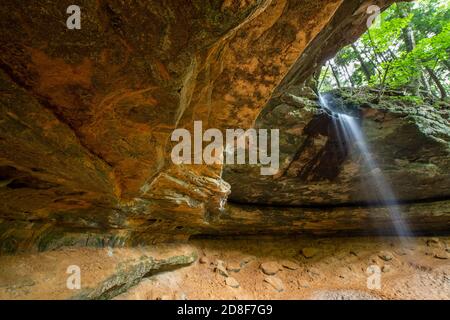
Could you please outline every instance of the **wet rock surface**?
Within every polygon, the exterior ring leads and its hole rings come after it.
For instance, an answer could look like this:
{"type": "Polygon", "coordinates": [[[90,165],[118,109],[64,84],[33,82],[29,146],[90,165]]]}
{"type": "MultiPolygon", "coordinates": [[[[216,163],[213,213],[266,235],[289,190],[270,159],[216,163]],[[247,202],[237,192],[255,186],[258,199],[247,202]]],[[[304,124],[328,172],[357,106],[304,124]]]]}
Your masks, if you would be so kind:
{"type": "MultiPolygon", "coordinates": [[[[318,98],[308,99],[288,92],[271,100],[256,122],[256,127],[267,128],[280,128],[280,173],[274,176],[260,176],[257,168],[249,166],[225,166],[224,178],[231,186],[230,200],[243,204],[291,206],[335,206],[375,204],[379,201],[375,188],[370,182],[374,173],[369,171],[355,142],[343,139],[342,124],[330,114],[321,108],[318,98]]],[[[324,97],[337,110],[357,114],[372,157],[378,165],[377,170],[395,192],[395,197],[386,199],[387,202],[397,203],[441,200],[450,199],[450,131],[449,120],[450,108],[421,104],[399,95],[386,95],[376,102],[377,93],[363,89],[352,92],[343,90],[330,93],[324,97]]]]}

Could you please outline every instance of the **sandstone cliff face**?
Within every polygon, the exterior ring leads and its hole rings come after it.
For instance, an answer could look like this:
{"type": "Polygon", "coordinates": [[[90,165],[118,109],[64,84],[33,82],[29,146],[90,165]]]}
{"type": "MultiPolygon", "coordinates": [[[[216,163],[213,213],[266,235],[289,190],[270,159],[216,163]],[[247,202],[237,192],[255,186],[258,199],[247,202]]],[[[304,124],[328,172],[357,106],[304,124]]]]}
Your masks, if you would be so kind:
{"type": "MultiPolygon", "coordinates": [[[[192,234],[235,230],[236,217],[228,227],[222,225],[231,219],[224,206],[230,191],[235,200],[260,201],[245,192],[236,196],[246,184],[239,185],[232,174],[223,180],[221,166],[176,166],[170,161],[170,134],[176,128],[191,128],[194,120],[202,120],[205,127],[228,128],[250,128],[267,104],[267,111],[279,95],[309,78],[319,62],[331,56],[341,47],[354,40],[366,29],[366,7],[374,2],[355,0],[329,0],[191,1],[139,1],[131,5],[127,0],[78,1],[82,11],[82,30],[68,30],[65,25],[67,7],[72,3],[68,1],[47,1],[36,3],[8,0],[0,8],[0,84],[0,252],[34,248],[45,249],[65,244],[106,245],[138,244],[167,239],[185,239],[192,234]]],[[[435,162],[422,173],[421,160],[398,155],[389,160],[404,159],[419,166],[416,171],[396,170],[396,174],[416,177],[415,183],[423,182],[428,176],[429,186],[444,180],[440,188],[418,197],[446,196],[448,178],[447,151],[442,151],[442,142],[435,142],[422,156],[429,160],[435,155],[435,162]]],[[[293,201],[288,192],[282,192],[268,202],[275,202],[276,198],[287,205],[306,203],[343,203],[357,200],[350,190],[357,175],[348,175],[345,189],[332,192],[334,182],[319,182],[316,196],[305,193],[293,201]],[[312,197],[330,197],[325,202],[312,197]]],[[[306,126],[316,115],[313,105],[296,126],[306,126]]],[[[418,188],[403,186],[402,193],[415,200],[418,188]]],[[[393,1],[384,0],[375,2],[383,9],[393,1]]],[[[293,137],[296,144],[306,138],[297,132],[293,137]]],[[[245,232],[258,231],[258,226],[249,224],[245,232]]],[[[286,158],[295,145],[287,144],[286,158]]],[[[265,185],[267,181],[252,181],[246,183],[265,185]]],[[[269,218],[264,218],[265,227],[272,225],[269,218]]],[[[391,157],[394,149],[384,151],[391,157]]],[[[420,135],[417,130],[407,137],[420,135]]],[[[400,121],[394,128],[404,126],[400,121]]]]}
{"type": "Polygon", "coordinates": [[[345,111],[358,115],[373,161],[377,164],[377,168],[369,168],[364,162],[364,158],[357,146],[357,141],[346,141],[339,120],[320,107],[318,98],[309,99],[288,93],[283,94],[279,99],[272,99],[267,107],[256,122],[256,127],[269,128],[280,128],[280,172],[275,176],[261,176],[257,167],[238,165],[226,166],[223,177],[230,183],[232,192],[229,199],[235,202],[266,205],[323,206],[369,204],[378,202],[377,193],[370,184],[372,170],[380,171],[395,192],[386,202],[409,202],[429,200],[448,199],[450,195],[450,129],[448,122],[450,111],[447,107],[438,108],[414,102],[397,94],[388,93],[377,102],[377,93],[364,90],[353,92],[347,91],[335,91],[327,95],[327,100],[345,111]]]}
{"type": "Polygon", "coordinates": [[[320,106],[318,97],[293,90],[272,99],[256,121],[256,128],[280,127],[280,172],[274,176],[261,176],[259,166],[241,165],[225,165],[223,177],[232,186],[227,214],[223,215],[214,234],[222,232],[237,234],[236,230],[261,233],[281,232],[291,233],[301,229],[303,233],[330,234],[342,232],[363,234],[369,230],[395,234],[395,224],[399,219],[414,232],[447,232],[450,227],[450,203],[449,199],[450,181],[450,109],[446,106],[440,107],[418,104],[394,92],[388,92],[379,101],[378,93],[367,90],[344,90],[332,92],[326,95],[327,100],[342,112],[357,115],[376,168],[369,168],[355,141],[343,139],[342,125],[335,117],[320,106]],[[379,187],[373,182],[373,174],[381,175],[394,192],[381,200],[379,187]],[[392,206],[397,207],[398,217],[392,217],[392,206]]]}

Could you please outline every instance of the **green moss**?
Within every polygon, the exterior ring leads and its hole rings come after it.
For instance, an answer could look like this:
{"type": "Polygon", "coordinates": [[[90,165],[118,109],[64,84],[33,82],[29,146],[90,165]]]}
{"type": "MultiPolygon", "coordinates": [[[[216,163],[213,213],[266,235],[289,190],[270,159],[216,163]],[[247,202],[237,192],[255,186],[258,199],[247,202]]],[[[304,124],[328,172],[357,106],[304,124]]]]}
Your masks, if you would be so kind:
{"type": "Polygon", "coordinates": [[[16,252],[18,248],[18,244],[17,240],[13,237],[9,237],[1,241],[0,252],[0,253],[5,254],[12,254],[16,252]]]}
{"type": "Polygon", "coordinates": [[[144,277],[149,277],[155,273],[178,268],[188,265],[195,261],[197,258],[196,252],[193,252],[187,255],[183,255],[173,256],[167,259],[157,260],[150,256],[144,255],[137,260],[130,260],[119,263],[114,274],[103,281],[95,288],[84,289],[82,293],[77,294],[73,299],[87,299],[108,300],[126,291],[133,286],[137,285],[144,277]]]}
{"type": "Polygon", "coordinates": [[[41,251],[40,252],[55,248],[55,244],[59,242],[58,241],[64,237],[64,233],[60,231],[50,231],[41,235],[38,241],[38,251],[41,251]]]}
{"type": "Polygon", "coordinates": [[[406,102],[412,103],[416,105],[420,105],[425,103],[424,102],[422,98],[417,96],[399,96],[394,98],[397,99],[395,100],[406,102]]]}

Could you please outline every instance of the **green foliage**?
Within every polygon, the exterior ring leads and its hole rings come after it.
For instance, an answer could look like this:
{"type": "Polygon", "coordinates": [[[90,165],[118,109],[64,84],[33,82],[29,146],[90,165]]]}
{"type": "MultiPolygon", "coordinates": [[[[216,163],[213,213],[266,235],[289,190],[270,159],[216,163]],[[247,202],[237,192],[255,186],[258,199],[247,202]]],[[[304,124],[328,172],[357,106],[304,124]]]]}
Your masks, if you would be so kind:
{"type": "Polygon", "coordinates": [[[390,20],[385,20],[386,13],[382,13],[382,22],[377,29],[375,23],[361,38],[363,45],[367,46],[371,46],[374,51],[379,54],[383,54],[390,49],[390,47],[398,43],[403,29],[406,28],[411,21],[413,16],[412,14],[405,18],[394,18],[390,20]]]}
{"type": "Polygon", "coordinates": [[[407,85],[411,78],[417,78],[425,66],[434,70],[439,61],[449,61],[450,35],[450,23],[447,23],[443,28],[441,33],[431,37],[420,40],[411,52],[402,52],[398,58],[392,61],[391,77],[389,82],[389,86],[396,87],[407,85]]]}
{"type": "Polygon", "coordinates": [[[424,97],[446,97],[450,87],[450,4],[450,0],[424,0],[416,2],[395,4],[381,14],[381,22],[379,26],[373,25],[354,45],[343,48],[329,64],[334,67],[334,73],[328,69],[321,74],[322,90],[336,87],[338,83],[345,86],[361,86],[368,85],[377,87],[409,90],[411,95],[420,95],[424,97]]]}
{"type": "Polygon", "coordinates": [[[410,95],[406,96],[400,96],[396,97],[398,100],[410,103],[411,104],[420,105],[424,103],[422,97],[421,97],[410,95]]]}

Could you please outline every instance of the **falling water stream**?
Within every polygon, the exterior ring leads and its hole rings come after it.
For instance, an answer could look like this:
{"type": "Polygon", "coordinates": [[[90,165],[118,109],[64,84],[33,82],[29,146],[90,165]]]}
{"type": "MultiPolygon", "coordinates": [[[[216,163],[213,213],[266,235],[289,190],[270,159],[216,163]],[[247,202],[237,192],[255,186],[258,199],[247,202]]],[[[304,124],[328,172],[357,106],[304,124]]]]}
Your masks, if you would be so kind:
{"type": "Polygon", "coordinates": [[[341,148],[351,143],[355,143],[362,157],[364,166],[368,169],[370,177],[366,183],[376,192],[379,205],[385,206],[388,211],[391,221],[397,235],[401,237],[409,237],[412,235],[407,223],[402,219],[400,209],[394,193],[390,185],[384,177],[376,161],[373,157],[370,149],[362,130],[358,119],[354,117],[334,109],[332,105],[324,95],[319,96],[321,106],[329,111],[333,115],[334,128],[336,128],[337,137],[341,148]]]}

